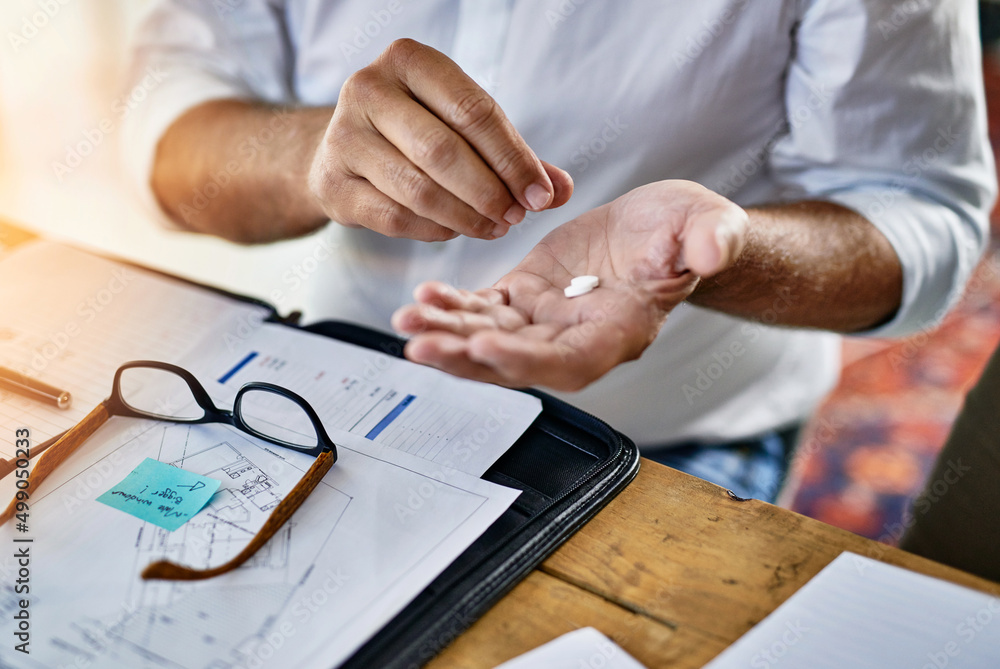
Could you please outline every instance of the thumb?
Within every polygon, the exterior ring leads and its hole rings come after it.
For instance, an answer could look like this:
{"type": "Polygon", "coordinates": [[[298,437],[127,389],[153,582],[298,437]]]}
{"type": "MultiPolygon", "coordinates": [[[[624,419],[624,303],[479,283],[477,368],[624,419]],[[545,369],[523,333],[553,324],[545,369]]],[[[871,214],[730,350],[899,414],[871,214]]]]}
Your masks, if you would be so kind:
{"type": "Polygon", "coordinates": [[[728,202],[726,206],[711,209],[694,215],[689,221],[689,228],[683,240],[681,256],[685,267],[697,275],[705,278],[715,275],[728,267],[738,258],[746,243],[748,216],[745,210],[734,204],[728,202]]]}

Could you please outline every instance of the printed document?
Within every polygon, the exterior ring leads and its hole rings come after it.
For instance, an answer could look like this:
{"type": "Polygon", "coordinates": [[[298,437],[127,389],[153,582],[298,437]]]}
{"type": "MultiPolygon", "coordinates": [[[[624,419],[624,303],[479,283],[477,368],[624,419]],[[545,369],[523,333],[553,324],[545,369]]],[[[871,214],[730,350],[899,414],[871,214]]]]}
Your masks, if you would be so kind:
{"type": "MultiPolygon", "coordinates": [[[[305,473],[313,459],[247,436],[227,426],[175,424],[113,417],[32,496],[27,532],[19,532],[13,519],[0,529],[0,542],[27,550],[30,594],[17,594],[13,588],[20,568],[10,548],[0,560],[0,634],[12,640],[19,598],[30,598],[30,655],[16,651],[14,642],[0,645],[0,665],[30,669],[85,666],[120,669],[174,669],[301,668],[329,669],[344,661],[383,626],[474,541],[514,500],[519,493],[351,434],[340,436],[337,463],[287,524],[243,568],[200,582],[142,581],[138,575],[148,563],[165,558],[196,568],[216,567],[238,553],[260,527],[271,510],[305,473]],[[148,457],[221,481],[221,487],[204,509],[173,533],[95,501],[148,457]]],[[[13,477],[7,477],[2,494],[13,495],[13,477]]]]}
{"type": "Polygon", "coordinates": [[[1000,655],[1000,598],[845,551],[778,608],[707,665],[705,669],[731,669],[751,667],[809,667],[813,669],[911,669],[916,668],[983,669],[997,666],[1000,655]]]}
{"type": "Polygon", "coordinates": [[[33,242],[3,258],[0,266],[0,364],[72,393],[74,406],[67,411],[0,389],[0,458],[13,458],[15,429],[30,427],[36,444],[69,428],[110,394],[115,370],[126,361],[143,359],[185,364],[224,406],[245,381],[266,381],[287,387],[310,400],[333,437],[346,432],[476,476],[482,475],[523,433],[541,411],[541,400],[525,393],[459,378],[389,355],[394,352],[370,350],[266,321],[269,309],[51,242],[33,242]]]}

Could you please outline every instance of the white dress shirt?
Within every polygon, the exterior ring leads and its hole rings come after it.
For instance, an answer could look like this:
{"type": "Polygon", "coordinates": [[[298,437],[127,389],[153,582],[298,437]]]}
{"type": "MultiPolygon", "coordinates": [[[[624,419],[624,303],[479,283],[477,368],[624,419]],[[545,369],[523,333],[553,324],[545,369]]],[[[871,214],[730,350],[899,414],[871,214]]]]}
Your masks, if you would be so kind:
{"type": "MultiPolygon", "coordinates": [[[[510,269],[553,227],[644,184],[665,179],[692,179],[745,206],[808,199],[837,202],[865,215],[884,233],[899,255],[904,271],[903,305],[893,320],[872,334],[900,335],[932,326],[959,295],[986,242],[995,178],[987,140],[975,0],[891,3],[875,0],[619,0],[386,0],[168,0],[155,10],[140,33],[136,54],[136,76],[153,66],[168,76],[130,121],[131,170],[146,189],[156,142],[171,122],[193,105],[219,97],[255,98],[283,105],[333,105],[346,78],[371,61],[396,38],[410,37],[446,53],[493,95],[536,154],[572,173],[576,192],[564,208],[532,215],[496,242],[464,238],[432,244],[386,238],[367,230],[338,228],[337,253],[314,276],[309,319],[340,318],[386,329],[393,309],[411,301],[412,288],[422,280],[441,279],[472,290],[490,285],[510,269]]],[[[622,365],[582,392],[563,395],[571,402],[605,419],[643,445],[746,437],[805,418],[835,381],[839,365],[836,335],[760,325],[684,304],[673,311],[662,333],[640,360],[622,365]]],[[[772,321],[801,295],[775,285],[772,321]]]]}

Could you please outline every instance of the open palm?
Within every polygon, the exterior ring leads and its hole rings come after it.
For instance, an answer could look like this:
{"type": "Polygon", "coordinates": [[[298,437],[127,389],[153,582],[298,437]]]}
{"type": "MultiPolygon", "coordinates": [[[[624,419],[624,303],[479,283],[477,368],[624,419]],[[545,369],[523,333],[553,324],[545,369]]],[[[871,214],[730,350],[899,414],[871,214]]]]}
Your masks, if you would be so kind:
{"type": "Polygon", "coordinates": [[[392,320],[397,330],[412,336],[405,350],[407,358],[465,377],[512,386],[542,385],[561,390],[576,390],[601,377],[616,365],[637,358],[655,338],[671,310],[693,291],[699,279],[719,272],[734,261],[744,244],[746,215],[742,208],[692,182],[668,181],[646,185],[552,230],[514,269],[491,288],[473,292],[455,289],[439,282],[423,283],[415,292],[416,303],[399,309],[392,320]],[[562,292],[574,276],[597,275],[601,286],[587,294],[570,300],[562,292]]]}

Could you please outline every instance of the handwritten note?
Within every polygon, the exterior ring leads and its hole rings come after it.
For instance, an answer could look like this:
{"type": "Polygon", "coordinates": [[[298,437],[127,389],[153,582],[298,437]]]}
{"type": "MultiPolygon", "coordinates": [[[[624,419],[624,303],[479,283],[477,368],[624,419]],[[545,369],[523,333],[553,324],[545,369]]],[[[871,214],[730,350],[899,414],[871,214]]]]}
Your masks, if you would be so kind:
{"type": "Polygon", "coordinates": [[[202,509],[218,489],[220,481],[183,470],[147,457],[121,482],[97,498],[98,501],[170,531],[176,530],[202,509]]]}

